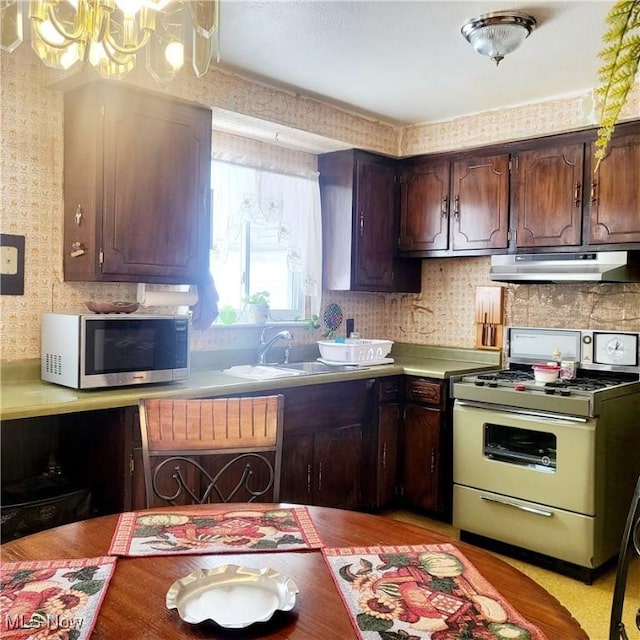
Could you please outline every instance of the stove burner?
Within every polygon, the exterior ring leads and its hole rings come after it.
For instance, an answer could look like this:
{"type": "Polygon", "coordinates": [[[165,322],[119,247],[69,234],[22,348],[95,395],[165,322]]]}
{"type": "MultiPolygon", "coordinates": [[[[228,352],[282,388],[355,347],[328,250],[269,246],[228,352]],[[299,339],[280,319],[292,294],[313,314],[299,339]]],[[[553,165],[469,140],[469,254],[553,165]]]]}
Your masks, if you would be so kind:
{"type": "MultiPolygon", "coordinates": [[[[573,380],[562,379],[552,382],[545,383],[543,388],[546,393],[553,395],[557,390],[560,395],[570,395],[571,391],[591,392],[627,383],[628,379],[599,375],[601,376],[579,376],[573,380]]],[[[535,381],[533,371],[516,369],[506,369],[498,371],[480,373],[475,376],[475,384],[479,386],[487,385],[493,387],[499,383],[514,384],[531,382],[535,381]]]]}
{"type": "Polygon", "coordinates": [[[478,379],[490,381],[500,381],[523,382],[534,380],[533,372],[522,371],[518,370],[502,370],[494,372],[481,373],[476,376],[478,379]]]}

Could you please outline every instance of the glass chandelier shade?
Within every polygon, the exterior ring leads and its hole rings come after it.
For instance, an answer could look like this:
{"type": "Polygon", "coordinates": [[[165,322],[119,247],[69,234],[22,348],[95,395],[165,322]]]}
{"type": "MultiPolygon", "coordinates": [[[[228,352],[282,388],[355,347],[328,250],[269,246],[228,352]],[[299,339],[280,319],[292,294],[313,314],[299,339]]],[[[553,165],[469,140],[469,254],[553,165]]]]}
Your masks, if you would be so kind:
{"type": "Polygon", "coordinates": [[[466,23],[461,29],[461,33],[477,52],[490,58],[498,65],[506,55],[515,51],[530,34],[536,26],[536,20],[532,17],[522,13],[514,12],[495,12],[482,15],[466,23]]]}
{"type": "Polygon", "coordinates": [[[0,49],[12,53],[23,41],[23,9],[28,5],[31,44],[37,55],[47,66],[58,69],[68,69],[80,61],[88,61],[104,78],[116,78],[124,76],[136,66],[138,55],[143,55],[147,71],[158,81],[172,80],[183,66],[185,57],[190,57],[195,75],[202,78],[208,70],[212,60],[218,58],[219,0],[186,1],[182,0],[31,0],[27,3],[22,0],[0,0],[0,49]]]}

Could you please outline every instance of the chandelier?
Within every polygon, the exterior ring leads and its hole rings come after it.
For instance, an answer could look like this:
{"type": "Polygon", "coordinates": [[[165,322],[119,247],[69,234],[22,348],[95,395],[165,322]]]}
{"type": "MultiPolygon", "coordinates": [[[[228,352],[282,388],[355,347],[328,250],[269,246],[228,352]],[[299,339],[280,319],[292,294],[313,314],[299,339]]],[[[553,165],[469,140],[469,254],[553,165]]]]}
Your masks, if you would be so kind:
{"type": "Polygon", "coordinates": [[[23,41],[23,10],[28,5],[31,45],[43,63],[52,68],[67,70],[80,61],[88,61],[104,78],[121,78],[135,67],[138,55],[143,56],[146,69],[158,81],[170,81],[184,65],[185,58],[190,58],[195,75],[200,78],[205,75],[213,58],[218,56],[218,0],[189,1],[175,0],[29,0],[0,0],[0,49],[12,53],[23,41]]]}

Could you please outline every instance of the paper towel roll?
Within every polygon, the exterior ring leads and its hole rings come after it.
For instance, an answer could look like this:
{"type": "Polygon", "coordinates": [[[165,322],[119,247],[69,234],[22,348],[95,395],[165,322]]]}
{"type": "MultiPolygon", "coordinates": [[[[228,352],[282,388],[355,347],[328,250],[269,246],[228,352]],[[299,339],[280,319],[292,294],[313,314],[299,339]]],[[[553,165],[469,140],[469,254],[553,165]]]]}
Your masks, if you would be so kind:
{"type": "Polygon", "coordinates": [[[198,301],[198,294],[194,291],[149,291],[142,285],[138,285],[138,294],[137,298],[139,303],[144,307],[159,306],[194,306],[198,301]]]}

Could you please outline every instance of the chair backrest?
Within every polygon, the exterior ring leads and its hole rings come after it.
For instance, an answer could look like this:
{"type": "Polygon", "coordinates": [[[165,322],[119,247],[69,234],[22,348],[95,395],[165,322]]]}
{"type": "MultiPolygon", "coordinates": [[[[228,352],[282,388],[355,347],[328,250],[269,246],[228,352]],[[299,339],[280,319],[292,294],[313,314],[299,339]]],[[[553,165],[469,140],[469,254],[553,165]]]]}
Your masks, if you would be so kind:
{"type": "MultiPolygon", "coordinates": [[[[630,561],[634,555],[640,556],[640,478],[639,476],[629,509],[621,544],[618,560],[612,603],[609,636],[610,640],[629,640],[623,619],[623,613],[630,561]]],[[[635,625],[640,631],[640,606],[635,613],[635,625]]]]}
{"type": "Polygon", "coordinates": [[[141,435],[147,507],[170,504],[174,505],[217,502],[279,501],[282,449],[283,395],[253,397],[210,399],[166,399],[148,398],[139,400],[141,435]]]}

